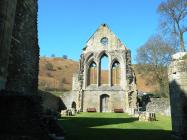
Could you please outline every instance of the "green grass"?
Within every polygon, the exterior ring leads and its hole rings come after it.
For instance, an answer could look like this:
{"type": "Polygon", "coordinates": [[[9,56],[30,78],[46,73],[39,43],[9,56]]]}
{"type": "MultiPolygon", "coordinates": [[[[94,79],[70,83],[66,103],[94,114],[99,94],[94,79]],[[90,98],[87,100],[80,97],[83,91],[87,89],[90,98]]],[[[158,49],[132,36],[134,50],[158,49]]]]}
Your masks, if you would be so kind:
{"type": "Polygon", "coordinates": [[[171,130],[171,118],[158,115],[157,116],[157,121],[151,122],[141,122],[136,119],[138,118],[134,118],[126,114],[122,113],[121,114],[115,113],[82,113],[74,117],[64,117],[59,120],[61,124],[65,130],[66,134],[66,140],[175,140],[170,136],[171,130]]]}
{"type": "Polygon", "coordinates": [[[50,93],[56,96],[58,96],[58,97],[63,95],[63,92],[57,91],[50,91],[50,93]]]}

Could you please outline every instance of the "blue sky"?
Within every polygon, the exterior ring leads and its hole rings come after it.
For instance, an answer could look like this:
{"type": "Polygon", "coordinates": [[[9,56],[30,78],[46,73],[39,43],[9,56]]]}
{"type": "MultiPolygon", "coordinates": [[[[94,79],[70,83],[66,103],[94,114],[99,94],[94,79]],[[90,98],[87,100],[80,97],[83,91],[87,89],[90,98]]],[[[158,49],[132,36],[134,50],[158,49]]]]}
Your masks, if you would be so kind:
{"type": "Polygon", "coordinates": [[[89,38],[96,30],[102,23],[107,23],[111,29],[119,38],[132,52],[132,59],[133,63],[137,63],[135,61],[136,52],[137,48],[144,44],[149,37],[157,32],[159,23],[158,24],[159,16],[157,13],[157,7],[162,0],[39,0],[39,7],[38,20],[39,34],[40,56],[51,56],[51,54],[55,54],[55,56],[61,56],[65,54],[70,58],[74,60],[79,60],[80,55],[84,46],[86,42],[89,38]]]}

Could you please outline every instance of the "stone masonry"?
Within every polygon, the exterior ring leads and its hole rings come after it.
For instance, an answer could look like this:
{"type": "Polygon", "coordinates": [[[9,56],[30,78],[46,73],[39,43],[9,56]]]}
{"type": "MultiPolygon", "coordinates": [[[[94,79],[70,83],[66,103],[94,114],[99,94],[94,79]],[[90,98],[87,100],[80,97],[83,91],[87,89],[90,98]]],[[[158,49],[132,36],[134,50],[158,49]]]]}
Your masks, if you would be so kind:
{"type": "Polygon", "coordinates": [[[171,106],[172,127],[173,134],[177,136],[181,139],[187,139],[187,97],[187,53],[183,53],[185,52],[181,53],[178,53],[173,56],[173,60],[169,67],[168,71],[169,81],[170,98],[171,106]]]}
{"type": "MultiPolygon", "coordinates": [[[[39,57],[38,37],[37,26],[37,22],[38,0],[1,0],[0,3],[0,115],[0,139],[7,140],[20,140],[24,139],[33,140],[51,140],[50,133],[56,134],[57,127],[56,123],[51,119],[45,117],[43,113],[42,102],[41,98],[38,93],[38,79],[39,57]],[[52,126],[56,126],[52,131],[48,128],[52,126]],[[54,122],[50,126],[47,122],[52,121],[54,122]]],[[[57,132],[59,136],[63,135],[61,129],[59,128],[60,132],[57,132]]]]}
{"type": "Polygon", "coordinates": [[[8,74],[7,71],[9,60],[9,55],[11,43],[13,27],[15,14],[16,8],[17,0],[1,0],[0,3],[0,90],[5,88],[6,80],[7,80],[6,78],[8,74]],[[10,10],[7,10],[8,9],[10,10]]]}
{"type": "Polygon", "coordinates": [[[30,94],[37,93],[38,84],[38,77],[39,51],[37,33],[37,9],[38,9],[36,0],[28,0],[23,2],[22,0],[18,0],[17,3],[17,7],[15,17],[15,22],[13,30],[11,48],[10,52],[11,54],[9,59],[8,74],[8,79],[6,85],[6,89],[12,91],[18,91],[24,93],[30,94]]]}
{"type": "Polygon", "coordinates": [[[153,112],[163,114],[161,115],[171,116],[170,102],[168,98],[150,98],[150,100],[146,106],[146,111],[149,112],[153,112]]]}
{"type": "MultiPolygon", "coordinates": [[[[76,100],[77,108],[85,112],[89,108],[95,108],[97,112],[112,112],[116,109],[122,109],[126,112],[132,113],[136,107],[137,92],[136,85],[135,75],[132,69],[131,64],[131,52],[122,43],[116,36],[109,28],[106,24],[102,24],[86,43],[86,45],[83,49],[83,53],[81,54],[80,65],[80,69],[78,73],[74,74],[73,81],[72,93],[76,95],[76,100]],[[102,84],[101,79],[101,59],[104,55],[107,56],[109,64],[107,73],[108,77],[108,83],[102,84]],[[119,83],[113,83],[113,78],[112,70],[114,63],[119,63],[119,76],[120,78],[119,83]],[[93,78],[92,83],[89,83],[90,79],[89,74],[92,64],[95,64],[94,74],[93,78]]],[[[93,68],[92,71],[93,73],[93,68]]]]}

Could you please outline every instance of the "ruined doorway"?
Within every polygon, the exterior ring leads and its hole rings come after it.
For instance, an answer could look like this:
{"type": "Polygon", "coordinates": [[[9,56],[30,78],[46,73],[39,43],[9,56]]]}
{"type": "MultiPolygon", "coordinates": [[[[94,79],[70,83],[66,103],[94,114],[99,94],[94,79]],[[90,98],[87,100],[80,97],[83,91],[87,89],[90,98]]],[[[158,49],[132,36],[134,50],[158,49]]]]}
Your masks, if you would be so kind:
{"type": "Polygon", "coordinates": [[[76,104],[73,100],[71,107],[72,108],[76,110],[76,104]]]}
{"type": "Polygon", "coordinates": [[[109,110],[109,95],[105,94],[103,95],[101,95],[100,98],[100,112],[109,112],[108,108],[109,110]]]}

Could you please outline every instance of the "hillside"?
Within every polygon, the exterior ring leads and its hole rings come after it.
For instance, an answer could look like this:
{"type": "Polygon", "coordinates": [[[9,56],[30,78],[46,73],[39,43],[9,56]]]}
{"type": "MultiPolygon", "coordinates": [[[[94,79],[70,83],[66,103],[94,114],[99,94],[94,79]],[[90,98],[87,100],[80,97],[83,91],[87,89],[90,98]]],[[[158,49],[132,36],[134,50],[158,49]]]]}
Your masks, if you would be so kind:
{"type": "Polygon", "coordinates": [[[71,88],[73,73],[74,73],[78,70],[79,66],[79,63],[75,61],[71,60],[67,60],[62,58],[46,58],[42,57],[41,59],[40,57],[39,70],[39,88],[43,90],[51,90],[64,91],[71,90],[71,88]]]}
{"type": "Polygon", "coordinates": [[[159,84],[152,81],[151,78],[153,74],[151,73],[153,72],[150,72],[146,75],[143,74],[139,72],[137,66],[135,65],[133,65],[133,69],[134,69],[136,75],[137,85],[138,90],[144,92],[149,92],[154,93],[159,91],[159,84]]]}
{"type": "MultiPolygon", "coordinates": [[[[72,79],[73,73],[77,72],[79,68],[79,62],[67,59],[59,58],[51,58],[41,57],[40,59],[40,63],[39,68],[40,66],[39,77],[39,89],[43,90],[47,90],[66,91],[71,90],[72,86],[72,79]]],[[[157,84],[153,83],[150,83],[149,76],[150,78],[151,74],[149,74],[145,77],[146,76],[143,77],[141,73],[138,73],[138,72],[135,65],[134,64],[134,69],[136,74],[137,82],[137,86],[139,91],[150,92],[154,92],[158,90],[159,89],[157,84]]]]}

